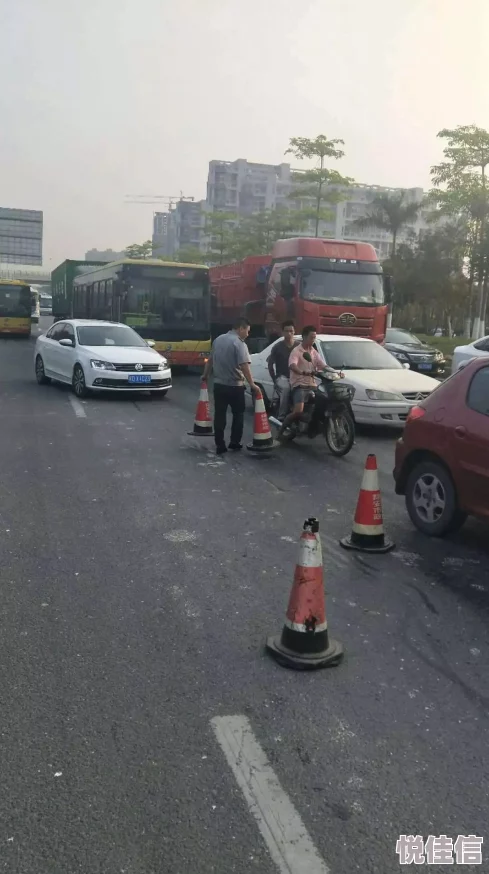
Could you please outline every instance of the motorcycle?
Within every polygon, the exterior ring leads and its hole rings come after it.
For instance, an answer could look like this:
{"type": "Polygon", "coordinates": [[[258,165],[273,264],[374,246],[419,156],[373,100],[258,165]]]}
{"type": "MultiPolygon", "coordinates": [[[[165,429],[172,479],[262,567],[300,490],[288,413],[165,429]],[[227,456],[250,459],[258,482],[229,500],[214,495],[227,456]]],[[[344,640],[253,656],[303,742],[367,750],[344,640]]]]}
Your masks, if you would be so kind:
{"type": "MultiPolygon", "coordinates": [[[[344,456],[353,448],[355,436],[355,427],[351,404],[355,391],[353,386],[343,383],[340,374],[332,370],[326,370],[315,374],[319,384],[312,389],[306,399],[302,415],[288,426],[278,439],[283,443],[290,442],[298,437],[305,436],[311,439],[323,434],[330,452],[337,457],[344,456]]],[[[279,404],[279,397],[274,395],[272,399],[269,422],[280,429],[283,423],[275,417],[279,404]]]]}

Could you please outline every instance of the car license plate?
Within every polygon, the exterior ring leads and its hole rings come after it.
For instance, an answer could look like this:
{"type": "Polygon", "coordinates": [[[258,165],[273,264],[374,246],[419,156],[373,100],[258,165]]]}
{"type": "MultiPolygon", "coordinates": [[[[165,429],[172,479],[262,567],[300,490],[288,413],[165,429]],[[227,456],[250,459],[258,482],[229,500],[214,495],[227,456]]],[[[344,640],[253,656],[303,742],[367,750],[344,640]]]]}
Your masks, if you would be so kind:
{"type": "Polygon", "coordinates": [[[151,376],[143,374],[128,375],[128,382],[131,384],[147,384],[151,383],[151,376]]]}
{"type": "Polygon", "coordinates": [[[432,370],[432,363],[419,363],[418,368],[421,370],[432,370]]]}

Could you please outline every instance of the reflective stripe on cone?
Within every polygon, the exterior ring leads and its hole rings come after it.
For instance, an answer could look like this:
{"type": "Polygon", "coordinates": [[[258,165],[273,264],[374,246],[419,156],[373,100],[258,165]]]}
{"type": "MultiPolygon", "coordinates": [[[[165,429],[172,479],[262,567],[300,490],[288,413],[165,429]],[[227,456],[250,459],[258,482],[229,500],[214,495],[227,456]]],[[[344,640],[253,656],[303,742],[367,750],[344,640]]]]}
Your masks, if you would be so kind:
{"type": "Polygon", "coordinates": [[[254,417],[254,430],[252,443],[247,444],[247,450],[254,452],[268,452],[274,448],[274,443],[264,402],[263,396],[261,391],[257,390],[255,398],[254,417]]]}
{"type": "Polygon", "coordinates": [[[379,487],[378,474],[376,456],[372,454],[367,457],[352,528],[351,535],[340,540],[340,544],[345,548],[368,552],[386,553],[396,545],[385,537],[383,521],[381,494],[379,487]]]}
{"type": "Polygon", "coordinates": [[[307,669],[323,667],[339,663],[343,654],[342,645],[329,639],[325,607],[322,554],[318,523],[315,518],[306,519],[300,541],[299,558],[295,571],[294,578],[281,637],[267,639],[267,649],[282,666],[298,669],[307,669]]]}
{"type": "Polygon", "coordinates": [[[199,398],[194,423],[194,427],[192,432],[188,432],[189,435],[200,436],[212,436],[214,435],[210,411],[209,399],[207,385],[206,381],[202,381],[201,384],[199,398]]]}

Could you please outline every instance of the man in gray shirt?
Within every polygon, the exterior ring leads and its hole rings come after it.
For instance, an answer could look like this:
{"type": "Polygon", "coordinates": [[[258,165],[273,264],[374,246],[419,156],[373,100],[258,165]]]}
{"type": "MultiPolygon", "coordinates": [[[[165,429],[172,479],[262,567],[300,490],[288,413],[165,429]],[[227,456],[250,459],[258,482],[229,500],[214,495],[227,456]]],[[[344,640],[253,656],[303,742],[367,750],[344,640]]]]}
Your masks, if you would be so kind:
{"type": "Polygon", "coordinates": [[[245,378],[254,392],[257,388],[253,380],[250,367],[250,355],[245,341],[249,334],[250,324],[246,318],[240,318],[235,323],[232,330],[217,337],[213,344],[211,354],[205,368],[203,377],[206,381],[212,372],[214,376],[214,426],[216,449],[218,455],[224,454],[227,450],[224,433],[226,425],[227,409],[231,406],[232,416],[232,423],[229,449],[236,451],[240,450],[244,424],[245,398],[245,378]]]}

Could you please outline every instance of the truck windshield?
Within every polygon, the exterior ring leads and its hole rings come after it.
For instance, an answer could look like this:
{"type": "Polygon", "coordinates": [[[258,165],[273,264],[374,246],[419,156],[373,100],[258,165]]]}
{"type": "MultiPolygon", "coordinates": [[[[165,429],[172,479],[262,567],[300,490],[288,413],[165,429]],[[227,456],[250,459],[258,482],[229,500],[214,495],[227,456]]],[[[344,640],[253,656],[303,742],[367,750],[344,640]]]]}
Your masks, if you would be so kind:
{"type": "Polygon", "coordinates": [[[30,289],[26,287],[18,286],[0,285],[0,315],[5,317],[14,316],[22,317],[31,315],[31,296],[30,289]]]}
{"type": "Polygon", "coordinates": [[[301,271],[301,294],[302,298],[320,303],[351,304],[378,306],[384,303],[383,283],[382,274],[374,274],[346,272],[337,272],[314,269],[301,271]]]}

